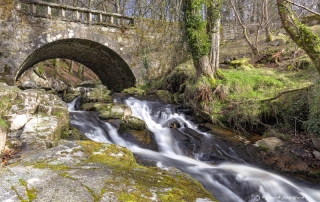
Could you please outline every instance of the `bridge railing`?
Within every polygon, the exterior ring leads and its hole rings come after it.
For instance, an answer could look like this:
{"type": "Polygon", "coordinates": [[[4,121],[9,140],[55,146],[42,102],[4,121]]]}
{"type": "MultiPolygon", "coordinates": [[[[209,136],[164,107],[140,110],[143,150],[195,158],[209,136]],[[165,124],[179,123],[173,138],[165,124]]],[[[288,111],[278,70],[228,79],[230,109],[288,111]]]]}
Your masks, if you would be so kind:
{"type": "Polygon", "coordinates": [[[115,13],[109,13],[101,11],[84,8],[76,7],[65,5],[58,4],[45,2],[37,0],[20,0],[16,8],[26,15],[31,15],[37,17],[54,18],[58,18],[62,20],[69,21],[79,22],[91,24],[97,24],[107,26],[111,26],[120,27],[124,26],[126,27],[130,27],[134,26],[134,18],[132,17],[125,16],[115,13]]]}

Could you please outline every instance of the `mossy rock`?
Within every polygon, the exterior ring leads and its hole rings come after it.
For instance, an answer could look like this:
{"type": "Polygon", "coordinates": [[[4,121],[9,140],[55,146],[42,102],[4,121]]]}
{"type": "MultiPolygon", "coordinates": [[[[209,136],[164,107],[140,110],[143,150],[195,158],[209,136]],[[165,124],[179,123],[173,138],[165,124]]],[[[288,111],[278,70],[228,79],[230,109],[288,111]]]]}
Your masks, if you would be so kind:
{"type": "Polygon", "coordinates": [[[65,139],[70,141],[79,140],[89,140],[86,136],[77,129],[72,127],[68,130],[62,132],[61,135],[61,139],[65,139]]]}
{"type": "Polygon", "coordinates": [[[168,91],[166,90],[158,90],[157,89],[156,94],[164,103],[173,103],[174,101],[173,95],[168,91]]]}
{"type": "Polygon", "coordinates": [[[76,98],[79,96],[80,96],[80,92],[77,92],[73,93],[69,93],[64,95],[63,97],[63,101],[67,102],[67,103],[71,102],[76,98]]]}
{"type": "Polygon", "coordinates": [[[131,116],[132,113],[131,108],[123,104],[113,103],[97,103],[93,105],[94,110],[98,112],[98,116],[103,120],[114,119],[125,119],[125,117],[131,116]]]}
{"type": "Polygon", "coordinates": [[[138,88],[132,87],[125,89],[121,92],[123,93],[131,95],[146,95],[146,91],[138,88]]]}
{"type": "Polygon", "coordinates": [[[299,57],[301,58],[297,58],[295,65],[296,68],[299,69],[308,69],[308,68],[313,66],[313,64],[310,58],[308,57],[299,57]]]}
{"type": "Polygon", "coordinates": [[[100,81],[85,81],[76,86],[78,87],[91,88],[95,88],[100,86],[101,85],[102,85],[100,81]]]}
{"type": "Polygon", "coordinates": [[[251,59],[249,58],[239,58],[241,59],[234,60],[230,62],[230,68],[236,68],[236,69],[241,67],[248,66],[251,59]]]}
{"type": "Polygon", "coordinates": [[[91,89],[93,90],[89,90],[87,93],[86,91],[81,94],[81,102],[83,103],[96,102],[100,102],[109,103],[113,101],[111,94],[112,93],[106,86],[100,85],[96,88],[91,89]]]}
{"type": "Polygon", "coordinates": [[[94,104],[99,104],[97,103],[86,103],[82,105],[81,104],[80,110],[87,111],[94,111],[95,109],[94,104]]]}
{"type": "Polygon", "coordinates": [[[136,117],[130,116],[125,119],[121,120],[120,125],[119,131],[120,133],[126,131],[136,130],[137,131],[141,131],[146,129],[146,125],[144,121],[136,117]]]}
{"type": "Polygon", "coordinates": [[[181,94],[177,92],[173,95],[174,101],[174,103],[182,103],[183,101],[183,94],[181,94]]]}

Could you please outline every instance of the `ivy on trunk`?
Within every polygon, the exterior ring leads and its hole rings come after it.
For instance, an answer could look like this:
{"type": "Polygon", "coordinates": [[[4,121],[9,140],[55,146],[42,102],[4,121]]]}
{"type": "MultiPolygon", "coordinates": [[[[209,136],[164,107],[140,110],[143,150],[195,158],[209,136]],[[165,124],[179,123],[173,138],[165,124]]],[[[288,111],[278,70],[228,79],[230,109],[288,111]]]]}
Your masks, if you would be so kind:
{"type": "Polygon", "coordinates": [[[289,2],[285,0],[277,0],[278,13],[279,13],[282,23],[284,28],[288,34],[296,44],[306,52],[312,61],[320,75],[320,38],[317,34],[313,33],[309,27],[308,26],[301,23],[296,16],[295,12],[292,11],[290,7],[290,2],[289,2]]]}

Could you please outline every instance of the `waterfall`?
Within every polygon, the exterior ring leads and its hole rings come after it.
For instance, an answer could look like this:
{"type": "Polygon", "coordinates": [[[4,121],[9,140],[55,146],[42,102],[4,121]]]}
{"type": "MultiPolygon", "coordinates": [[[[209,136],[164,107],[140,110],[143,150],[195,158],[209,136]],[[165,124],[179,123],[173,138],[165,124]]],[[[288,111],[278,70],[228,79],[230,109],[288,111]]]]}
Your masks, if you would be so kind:
{"type": "MultiPolygon", "coordinates": [[[[88,112],[74,111],[73,107],[69,107],[71,120],[71,124],[85,134],[94,141],[118,144],[127,148],[137,155],[147,158],[156,162],[158,167],[164,168],[173,166],[188,174],[197,180],[220,201],[232,202],[249,201],[253,202],[258,201],[265,201],[269,202],[282,201],[299,201],[320,202],[320,191],[304,187],[276,174],[245,164],[245,161],[240,158],[232,148],[226,148],[216,143],[212,145],[217,151],[217,155],[221,155],[221,158],[233,159],[242,164],[228,162],[217,164],[212,164],[196,160],[202,153],[193,153],[196,159],[185,156],[178,146],[178,142],[173,138],[170,128],[163,126],[168,120],[173,119],[178,122],[181,127],[179,130],[183,131],[184,129],[189,128],[197,132],[199,136],[202,136],[208,140],[212,137],[210,134],[198,130],[196,125],[190,121],[188,121],[184,115],[176,113],[170,105],[163,105],[158,102],[143,101],[130,97],[123,102],[131,108],[133,115],[145,121],[147,127],[154,135],[159,148],[159,152],[144,149],[132,143],[126,141],[120,137],[115,127],[109,123],[101,121],[93,114],[88,115],[88,112]]],[[[67,104],[72,105],[76,102],[67,104]]]]}

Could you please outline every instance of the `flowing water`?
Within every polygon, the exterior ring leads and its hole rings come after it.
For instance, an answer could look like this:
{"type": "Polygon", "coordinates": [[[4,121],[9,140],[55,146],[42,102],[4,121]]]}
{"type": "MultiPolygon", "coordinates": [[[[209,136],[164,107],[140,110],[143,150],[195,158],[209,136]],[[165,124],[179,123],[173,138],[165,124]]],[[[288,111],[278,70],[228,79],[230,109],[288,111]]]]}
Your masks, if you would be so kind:
{"type": "Polygon", "coordinates": [[[263,201],[273,202],[278,201],[301,201],[320,202],[320,190],[311,189],[295,183],[279,175],[248,165],[234,150],[213,137],[212,135],[198,130],[196,125],[190,121],[182,114],[175,113],[175,110],[169,105],[164,105],[156,101],[142,101],[131,97],[124,100],[117,99],[116,102],[123,102],[132,109],[133,115],[145,121],[147,125],[148,130],[154,134],[158,147],[158,151],[154,151],[142,148],[121,138],[118,133],[116,128],[110,123],[99,120],[96,114],[90,112],[76,111],[74,106],[77,105],[77,99],[68,104],[70,113],[71,124],[82,132],[89,138],[98,142],[114,143],[128,148],[135,154],[156,162],[156,165],[164,169],[173,166],[188,174],[197,180],[220,201],[225,202],[239,202],[244,201],[248,202],[263,201]],[[191,139],[200,137],[206,145],[213,148],[213,152],[208,156],[202,149],[203,145],[192,144],[188,147],[192,149],[187,155],[182,146],[181,141],[177,140],[172,130],[166,125],[173,119],[180,124],[179,133],[187,136],[191,139]],[[189,130],[197,134],[193,136],[185,132],[189,130]]]}

